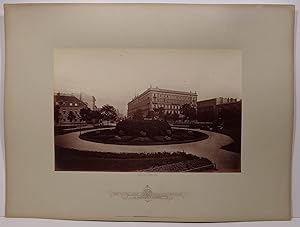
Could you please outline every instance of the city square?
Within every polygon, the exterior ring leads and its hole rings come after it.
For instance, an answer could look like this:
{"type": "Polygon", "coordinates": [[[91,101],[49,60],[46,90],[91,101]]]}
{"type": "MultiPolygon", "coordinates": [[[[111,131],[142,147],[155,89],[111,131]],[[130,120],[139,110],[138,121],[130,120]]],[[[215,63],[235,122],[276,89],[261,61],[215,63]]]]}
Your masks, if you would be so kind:
{"type": "MultiPolygon", "coordinates": [[[[84,171],[131,172],[241,172],[241,145],[242,101],[240,95],[240,56],[239,52],[210,51],[175,51],[147,50],[135,50],[107,50],[103,52],[89,51],[82,55],[83,51],[71,50],[61,50],[57,56],[56,88],[54,95],[54,120],[55,170],[84,171]],[[111,80],[105,80],[107,86],[89,81],[83,82],[79,74],[87,70],[91,70],[97,74],[102,63],[102,70],[111,75],[111,80]],[[173,75],[173,81],[160,76],[166,73],[165,69],[155,68],[156,73],[145,77],[145,81],[139,79],[140,71],[148,75],[152,66],[160,61],[165,61],[167,66],[174,67],[171,60],[175,61],[182,59],[177,70],[169,68],[173,75]],[[117,77],[116,70],[113,66],[104,65],[106,58],[117,61],[124,67],[123,78],[117,77]],[[229,76],[220,82],[211,80],[209,74],[216,73],[229,76]],[[190,76],[185,79],[174,76],[184,69],[190,70],[190,76]],[[128,65],[134,65],[143,58],[150,58],[150,63],[142,66],[128,67],[128,65]],[[108,86],[113,86],[116,78],[122,81],[123,85],[115,90],[109,90],[108,86]],[[202,68],[197,65],[197,58],[202,59],[202,68]],[[208,74],[202,78],[196,75],[204,72],[208,74]],[[185,59],[191,59],[192,65],[186,63],[185,59]],[[71,77],[67,76],[66,72],[75,74],[71,77]],[[96,63],[95,59],[105,61],[96,63]],[[227,80],[231,77],[238,81],[227,80]],[[125,76],[133,78],[128,81],[125,76]]],[[[94,81],[100,81],[98,77],[94,76],[94,81]]]]}

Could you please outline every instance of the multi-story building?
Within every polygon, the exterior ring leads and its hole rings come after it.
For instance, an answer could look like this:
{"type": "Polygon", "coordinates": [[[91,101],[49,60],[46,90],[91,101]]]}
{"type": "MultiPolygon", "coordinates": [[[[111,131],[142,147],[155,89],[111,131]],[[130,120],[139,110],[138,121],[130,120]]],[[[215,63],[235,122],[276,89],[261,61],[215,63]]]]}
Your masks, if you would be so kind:
{"type": "Polygon", "coordinates": [[[135,112],[138,110],[142,111],[144,117],[146,117],[149,112],[159,108],[163,108],[165,114],[173,114],[175,113],[180,114],[180,109],[182,105],[186,104],[190,104],[196,108],[197,104],[197,92],[187,92],[170,90],[150,87],[145,91],[141,94],[133,98],[128,104],[128,112],[127,114],[129,118],[132,118],[135,112]]]}
{"type": "Polygon", "coordinates": [[[54,95],[54,102],[57,113],[57,121],[59,121],[55,123],[61,124],[78,123],[80,122],[80,110],[83,108],[87,108],[87,104],[74,96],[75,95],[58,93],[54,95]]]}
{"type": "Polygon", "coordinates": [[[206,100],[198,101],[197,104],[197,117],[198,121],[207,122],[213,122],[217,120],[217,119],[221,117],[223,109],[226,108],[226,109],[231,108],[236,108],[236,106],[240,106],[242,104],[241,103],[240,99],[233,98],[229,98],[217,97],[219,98],[215,98],[206,100]]]}

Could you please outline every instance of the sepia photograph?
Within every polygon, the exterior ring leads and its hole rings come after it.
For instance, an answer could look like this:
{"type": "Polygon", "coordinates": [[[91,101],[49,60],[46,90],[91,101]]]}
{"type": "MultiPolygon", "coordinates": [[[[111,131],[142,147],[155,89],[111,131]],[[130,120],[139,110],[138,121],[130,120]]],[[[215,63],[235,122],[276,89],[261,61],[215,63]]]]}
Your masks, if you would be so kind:
{"type": "Polygon", "coordinates": [[[65,49],[54,50],[54,123],[55,171],[92,171],[115,172],[172,172],[176,173],[189,172],[241,172],[242,93],[242,54],[240,50],[234,49],[150,49],[146,48],[110,49],[93,48],[89,49],[65,49]]]}
{"type": "Polygon", "coordinates": [[[295,99],[294,29],[296,10],[294,5],[250,4],[172,4],[5,4],[5,76],[4,91],[5,199],[5,215],[9,218],[30,218],[66,220],[181,223],[214,222],[283,221],[290,220],[293,164],[295,99]]]}

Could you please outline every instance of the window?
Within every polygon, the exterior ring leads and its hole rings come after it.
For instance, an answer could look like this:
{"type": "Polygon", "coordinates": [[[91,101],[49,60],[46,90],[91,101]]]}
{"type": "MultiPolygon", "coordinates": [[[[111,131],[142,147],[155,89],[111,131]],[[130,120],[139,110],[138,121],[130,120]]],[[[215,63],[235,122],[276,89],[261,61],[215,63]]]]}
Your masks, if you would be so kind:
{"type": "Polygon", "coordinates": [[[70,102],[69,105],[72,106],[73,106],[73,103],[70,102]]]}
{"type": "Polygon", "coordinates": [[[75,106],[78,106],[77,102],[76,104],[75,102],[75,106]]]}

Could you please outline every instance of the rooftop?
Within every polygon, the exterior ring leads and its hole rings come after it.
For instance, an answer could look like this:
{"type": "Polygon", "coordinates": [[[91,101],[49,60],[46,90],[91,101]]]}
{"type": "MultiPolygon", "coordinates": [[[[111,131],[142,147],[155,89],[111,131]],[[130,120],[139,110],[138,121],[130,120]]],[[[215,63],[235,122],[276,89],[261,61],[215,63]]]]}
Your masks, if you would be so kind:
{"type": "Polygon", "coordinates": [[[197,96],[197,93],[196,92],[192,92],[180,91],[174,90],[164,89],[156,87],[155,88],[151,87],[149,88],[141,94],[134,97],[129,103],[130,103],[140,97],[141,97],[149,92],[153,91],[156,92],[161,92],[175,94],[186,95],[190,95],[197,96]]]}
{"type": "Polygon", "coordinates": [[[59,94],[59,93],[54,95],[54,101],[58,103],[61,107],[80,107],[82,108],[87,107],[87,104],[82,101],[74,96],[75,95],[63,94],[59,94]]]}
{"type": "Polygon", "coordinates": [[[215,97],[217,98],[213,98],[202,100],[197,101],[198,104],[203,103],[210,102],[214,102],[218,105],[222,104],[235,103],[239,102],[242,100],[238,98],[224,97],[215,97]]]}

